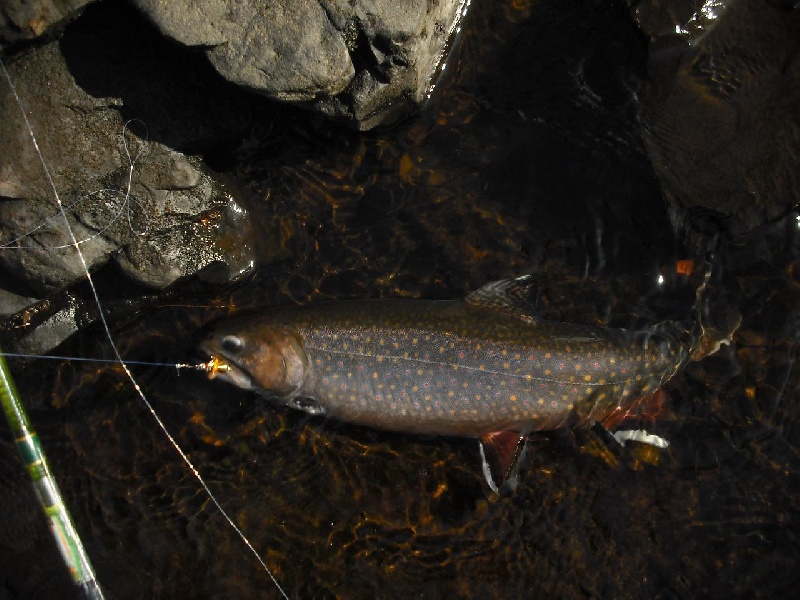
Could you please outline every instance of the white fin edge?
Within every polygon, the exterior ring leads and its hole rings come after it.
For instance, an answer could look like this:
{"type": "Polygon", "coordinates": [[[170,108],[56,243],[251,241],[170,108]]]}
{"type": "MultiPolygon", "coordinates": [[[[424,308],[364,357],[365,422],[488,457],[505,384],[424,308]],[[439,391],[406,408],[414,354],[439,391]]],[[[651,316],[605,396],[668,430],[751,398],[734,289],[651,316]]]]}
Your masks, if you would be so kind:
{"type": "Polygon", "coordinates": [[[627,441],[633,441],[650,445],[663,449],[669,447],[669,441],[655,434],[650,434],[645,430],[622,430],[614,433],[613,437],[620,445],[625,446],[627,441]]]}
{"type": "Polygon", "coordinates": [[[486,458],[484,447],[483,443],[479,441],[479,449],[481,460],[481,464],[482,472],[487,483],[490,488],[494,493],[498,493],[499,488],[494,480],[490,467],[486,458]]]}

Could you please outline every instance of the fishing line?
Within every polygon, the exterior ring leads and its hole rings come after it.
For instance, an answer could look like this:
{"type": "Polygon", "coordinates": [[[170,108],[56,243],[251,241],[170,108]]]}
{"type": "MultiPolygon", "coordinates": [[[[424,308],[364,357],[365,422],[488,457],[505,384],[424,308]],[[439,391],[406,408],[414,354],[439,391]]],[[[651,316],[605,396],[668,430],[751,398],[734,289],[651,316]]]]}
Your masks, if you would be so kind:
{"type": "MultiPolygon", "coordinates": [[[[7,357],[18,358],[24,358],[67,361],[95,363],[118,363],[117,359],[109,359],[69,356],[30,354],[7,352],[2,352],[0,355],[7,357]]],[[[145,366],[164,367],[179,369],[192,369],[205,370],[205,363],[201,364],[175,363],[145,361],[125,359],[125,363],[129,365],[145,366]]]]}
{"type": "MultiPolygon", "coordinates": [[[[230,368],[227,364],[223,363],[218,357],[213,357],[207,361],[202,363],[172,363],[134,360],[126,359],[124,362],[129,365],[163,367],[174,368],[179,376],[181,369],[195,370],[204,371],[212,379],[216,377],[218,373],[222,373],[227,372],[230,368]]],[[[0,351],[0,357],[43,359],[92,363],[109,363],[118,365],[119,361],[115,359],[109,359],[69,356],[45,355],[18,353],[8,353],[0,351]]]]}
{"type": "MultiPolygon", "coordinates": [[[[133,175],[136,163],[144,151],[140,149],[132,158],[128,143],[127,136],[131,123],[137,122],[145,129],[144,142],[148,137],[147,127],[145,123],[137,119],[131,119],[124,124],[121,135],[123,147],[129,163],[127,178],[124,191],[117,188],[105,188],[88,193],[65,207],[62,212],[71,211],[83,202],[96,195],[107,194],[114,196],[122,193],[123,197],[119,208],[108,223],[94,234],[77,241],[77,244],[85,244],[101,236],[107,231],[121,218],[123,212],[127,207],[127,220],[130,231],[137,236],[144,235],[149,228],[149,218],[140,200],[131,194],[133,175]],[[143,231],[137,231],[131,219],[131,206],[134,201],[141,209],[142,218],[146,222],[143,231]]],[[[0,244],[0,249],[31,250],[57,250],[72,247],[72,243],[48,246],[37,245],[25,246],[20,243],[24,238],[31,237],[35,233],[63,215],[57,213],[41,221],[37,226],[11,240],[0,244]]]]}
{"type": "Polygon", "coordinates": [[[249,540],[224,509],[194,465],[173,437],[145,395],[119,351],[115,343],[103,311],[103,307],[83,253],[71,227],[68,217],[27,115],[23,104],[4,62],[0,58],[0,65],[18,106],[36,153],[41,164],[55,200],[65,223],[71,242],[83,267],[93,298],[97,307],[100,320],[114,355],[142,401],[168,440],[219,512],[255,557],[283,597],[288,600],[288,596],[262,558],[249,540]]]}

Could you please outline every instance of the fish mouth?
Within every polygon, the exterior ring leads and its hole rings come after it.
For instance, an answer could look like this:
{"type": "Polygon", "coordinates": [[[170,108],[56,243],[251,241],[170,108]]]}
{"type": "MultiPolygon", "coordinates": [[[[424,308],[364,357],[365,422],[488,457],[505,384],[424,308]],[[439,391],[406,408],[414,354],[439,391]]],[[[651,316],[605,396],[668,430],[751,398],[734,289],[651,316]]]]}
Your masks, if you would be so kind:
{"type": "Polygon", "coordinates": [[[234,385],[242,389],[249,390],[255,389],[252,377],[242,368],[222,355],[203,349],[210,355],[210,359],[204,365],[209,381],[218,378],[234,385]]]}

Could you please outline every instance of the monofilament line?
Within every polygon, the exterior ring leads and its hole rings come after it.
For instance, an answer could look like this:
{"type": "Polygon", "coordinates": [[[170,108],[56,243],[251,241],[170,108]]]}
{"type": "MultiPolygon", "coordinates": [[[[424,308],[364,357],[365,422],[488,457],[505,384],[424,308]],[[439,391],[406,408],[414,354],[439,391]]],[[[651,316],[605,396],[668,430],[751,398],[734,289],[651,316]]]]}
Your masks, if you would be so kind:
{"type": "Polygon", "coordinates": [[[23,120],[58,207],[64,220],[71,244],[75,249],[85,273],[95,303],[97,307],[100,320],[114,355],[142,401],[175,450],[202,487],[216,508],[256,558],[283,597],[288,600],[288,596],[264,561],[246,536],[224,509],[191,461],[170,433],[143,392],[118,350],[105,317],[100,299],[86,261],[77,239],[70,224],[68,216],[61,201],[57,188],[44,158],[20,97],[2,59],[0,59],[0,65],[21,113],[23,120]]]}
{"type": "MultiPolygon", "coordinates": [[[[3,356],[7,357],[49,360],[72,361],[79,362],[109,364],[109,363],[118,364],[117,359],[111,359],[91,358],[74,356],[52,355],[29,354],[25,353],[3,352],[3,356]]],[[[194,365],[186,365],[179,363],[172,363],[134,360],[126,360],[125,363],[129,365],[182,368],[191,367],[195,368],[194,365]]]]}

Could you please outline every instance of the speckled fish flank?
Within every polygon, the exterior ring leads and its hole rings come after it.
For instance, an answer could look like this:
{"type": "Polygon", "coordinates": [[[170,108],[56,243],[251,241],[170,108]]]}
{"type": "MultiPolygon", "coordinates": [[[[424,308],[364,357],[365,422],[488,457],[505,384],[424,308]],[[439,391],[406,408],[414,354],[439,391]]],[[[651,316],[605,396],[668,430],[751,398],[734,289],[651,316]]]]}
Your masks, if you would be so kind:
{"type": "Polygon", "coordinates": [[[506,280],[485,286],[463,301],[379,300],[328,303],[272,312],[267,315],[242,315],[219,323],[203,345],[204,350],[225,363],[230,370],[220,376],[240,386],[265,392],[292,407],[367,426],[405,432],[474,437],[500,431],[527,432],[590,424],[625,410],[642,397],[661,387],[690,356],[685,329],[665,324],[646,331],[631,331],[535,320],[514,302],[512,291],[525,280],[506,280]]]}

